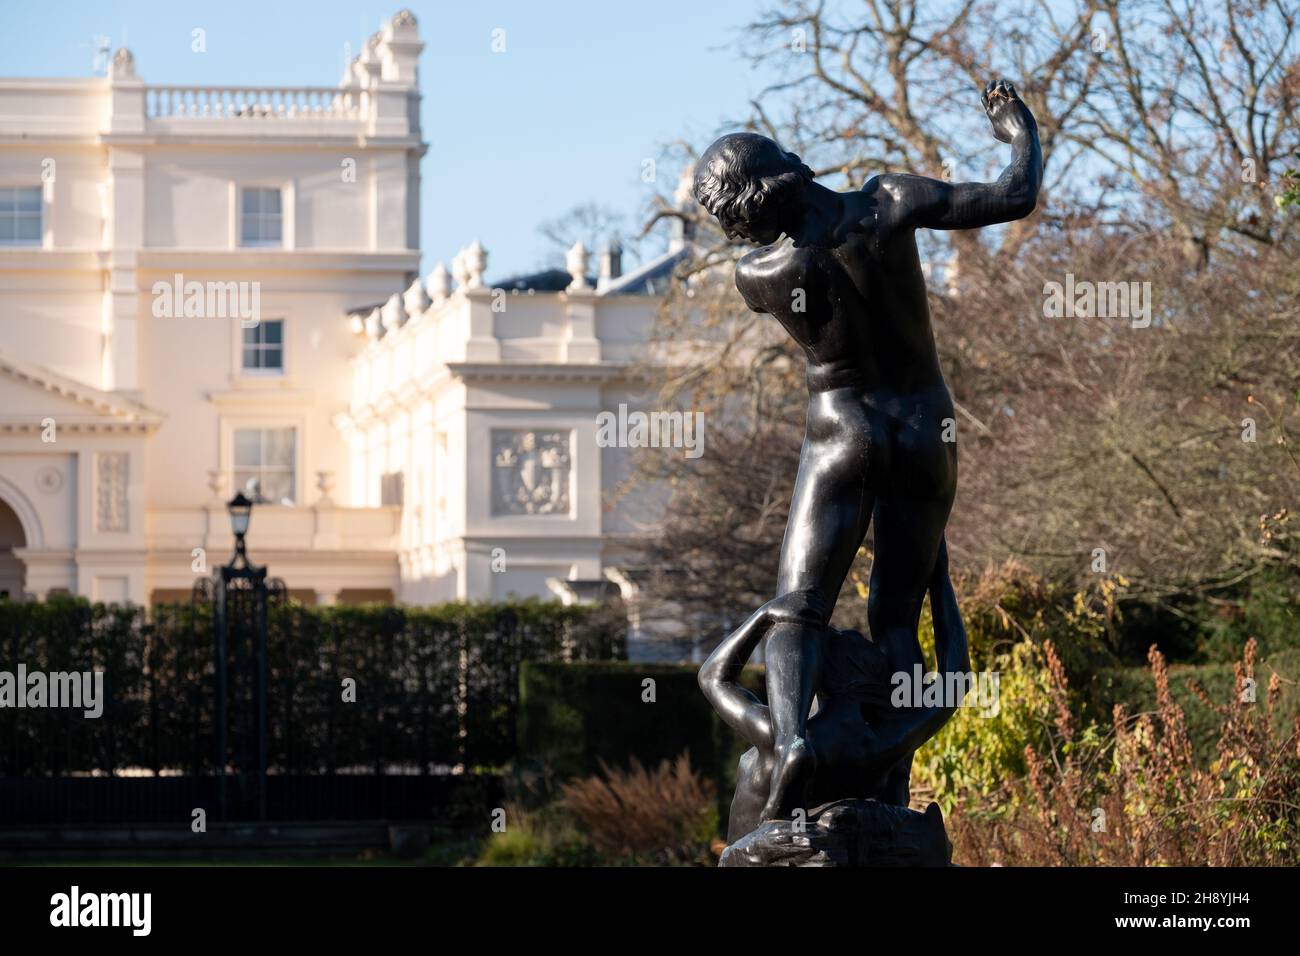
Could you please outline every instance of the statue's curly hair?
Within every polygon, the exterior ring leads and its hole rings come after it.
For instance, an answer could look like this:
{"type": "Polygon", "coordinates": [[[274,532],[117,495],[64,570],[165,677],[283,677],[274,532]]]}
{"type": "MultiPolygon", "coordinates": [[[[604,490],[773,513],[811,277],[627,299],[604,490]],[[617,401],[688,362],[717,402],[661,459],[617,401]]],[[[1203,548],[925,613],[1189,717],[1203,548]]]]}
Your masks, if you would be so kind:
{"type": "Polygon", "coordinates": [[[713,143],[699,159],[693,179],[693,195],[716,218],[728,234],[736,222],[749,222],[762,207],[781,202],[803,182],[814,179],[813,172],[796,154],[784,151],[773,140],[759,134],[746,132],[725,135],[713,143]]]}

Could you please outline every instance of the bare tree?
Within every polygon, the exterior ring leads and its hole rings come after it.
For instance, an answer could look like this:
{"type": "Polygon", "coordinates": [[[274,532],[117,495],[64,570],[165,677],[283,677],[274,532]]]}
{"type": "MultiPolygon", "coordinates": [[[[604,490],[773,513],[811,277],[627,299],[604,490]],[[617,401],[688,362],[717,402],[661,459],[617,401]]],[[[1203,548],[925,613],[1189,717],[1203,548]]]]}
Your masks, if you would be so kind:
{"type": "MultiPolygon", "coordinates": [[[[751,27],[746,42],[757,63],[781,76],[754,106],[751,127],[775,135],[821,171],[857,185],[872,171],[898,167],[934,175],[980,169],[987,137],[979,111],[959,108],[978,80],[1011,74],[1037,116],[1049,166],[1045,205],[1023,227],[984,239],[956,236],[962,260],[959,295],[934,289],[932,312],[940,354],[957,404],[963,480],[949,531],[954,560],[975,568],[1016,555],[1038,571],[1087,582],[1099,564],[1155,599],[1228,587],[1271,565],[1300,566],[1292,525],[1300,479],[1294,443],[1300,434],[1300,285],[1295,188],[1298,68],[1293,12],[1281,3],[1204,0],[1077,0],[1073,4],[865,1],[856,20],[840,19],[826,2],[788,0],[751,27]],[[1049,315],[1044,293],[1068,279],[1145,292],[1149,316],[1049,315]]],[[[691,217],[698,250],[660,312],[659,340],[676,360],[655,370],[664,398],[709,413],[709,461],[654,460],[644,473],[670,485],[675,496],[655,560],[688,568],[701,605],[747,607],[770,594],[803,425],[801,357],[771,320],[747,312],[732,284],[732,263],[743,250],[725,240],[708,217],[663,199],[659,215],[691,217]]]]}
{"type": "Polygon", "coordinates": [[[1294,232],[1294,217],[1283,216],[1272,200],[1286,163],[1300,145],[1300,38],[1297,34],[1298,7],[1283,0],[1223,0],[1108,0],[1099,19],[1100,68],[1092,94],[1082,104],[1066,136],[1116,174],[1107,184],[1118,199],[1114,207],[1127,225],[1169,226],[1204,266],[1214,246],[1224,241],[1272,244],[1294,232]]]}
{"type": "Polygon", "coordinates": [[[595,254],[616,243],[621,247],[625,259],[635,259],[641,237],[628,227],[628,216],[606,205],[594,202],[587,202],[575,206],[562,215],[543,221],[538,227],[538,231],[547,241],[550,247],[545,266],[564,268],[566,252],[580,240],[589,252],[595,254]]]}
{"type": "MultiPolygon", "coordinates": [[[[992,4],[963,0],[933,3],[869,0],[846,11],[823,0],[795,0],[781,4],[748,28],[748,47],[755,65],[779,76],[754,105],[754,125],[804,152],[819,171],[841,173],[851,187],[860,185],[870,174],[899,169],[949,179],[980,179],[996,153],[977,95],[992,77],[1006,75],[1014,80],[1038,121],[1046,174],[1043,196],[1057,192],[1081,150],[1060,134],[1087,99],[1100,65],[1091,48],[1091,19],[1101,4],[1090,0],[1062,5],[1035,2],[992,4]]],[[[1000,238],[1005,253],[1031,235],[1036,222],[1004,231],[1000,238]]],[[[982,242],[977,233],[951,236],[958,248],[982,242]]]]}

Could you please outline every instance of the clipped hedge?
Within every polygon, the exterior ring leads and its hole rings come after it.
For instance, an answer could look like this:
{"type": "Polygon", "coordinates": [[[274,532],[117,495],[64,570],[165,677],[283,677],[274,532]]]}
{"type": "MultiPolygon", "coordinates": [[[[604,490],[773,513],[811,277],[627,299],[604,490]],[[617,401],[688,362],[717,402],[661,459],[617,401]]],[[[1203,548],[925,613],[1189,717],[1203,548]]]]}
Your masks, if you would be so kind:
{"type": "MultiPolygon", "coordinates": [[[[723,821],[734,787],[737,761],[748,745],[720,721],[697,685],[698,666],[622,662],[560,663],[526,662],[521,669],[519,720],[519,752],[521,761],[541,766],[560,780],[597,774],[601,761],[612,767],[626,767],[632,757],[649,767],[688,751],[694,768],[716,782],[723,821]],[[654,681],[654,702],[644,701],[647,678],[654,681]]],[[[763,669],[749,666],[742,673],[741,682],[761,697],[765,697],[763,669]]]]}
{"type": "MultiPolygon", "coordinates": [[[[1214,755],[1223,719],[1190,689],[1189,682],[1198,682],[1213,702],[1222,705],[1232,701],[1236,692],[1234,665],[1225,663],[1198,665],[1169,665],[1169,681],[1171,694],[1186,716],[1188,733],[1197,759],[1205,762],[1214,755]]],[[[1130,714],[1156,710],[1156,691],[1150,668],[1144,666],[1105,670],[1098,673],[1084,689],[1084,698],[1092,717],[1109,726],[1114,704],[1122,703],[1130,714]]],[[[1286,737],[1300,713],[1300,648],[1291,648],[1270,655],[1255,663],[1256,701],[1261,708],[1266,705],[1269,681],[1275,671],[1281,678],[1280,695],[1273,714],[1273,728],[1286,737]]]]}
{"type": "MultiPolygon", "coordinates": [[[[371,606],[308,607],[292,602],[272,604],[268,628],[268,723],[271,769],[286,773],[423,771],[445,765],[498,766],[514,758],[520,663],[526,660],[584,660],[622,654],[621,633],[601,612],[532,600],[498,604],[458,603],[419,608],[371,606]],[[343,679],[356,680],[356,703],[341,700],[343,679]]],[[[0,776],[50,776],[137,768],[198,774],[211,770],[214,750],[214,666],[211,605],[200,603],[141,607],[92,604],[82,599],[58,599],[45,603],[0,602],[0,670],[78,671],[103,670],[107,701],[102,718],[87,721],[79,711],[46,708],[8,711],[0,723],[0,776]]],[[[232,724],[249,711],[237,697],[230,702],[232,724]]]]}

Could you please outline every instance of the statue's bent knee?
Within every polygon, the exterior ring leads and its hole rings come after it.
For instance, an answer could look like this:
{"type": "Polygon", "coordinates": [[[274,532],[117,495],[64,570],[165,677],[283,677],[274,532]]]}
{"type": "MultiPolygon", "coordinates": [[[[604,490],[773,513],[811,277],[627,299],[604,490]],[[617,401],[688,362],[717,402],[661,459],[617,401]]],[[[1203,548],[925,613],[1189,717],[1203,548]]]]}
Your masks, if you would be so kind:
{"type": "Polygon", "coordinates": [[[830,602],[816,589],[808,588],[788,592],[778,600],[784,607],[775,619],[778,623],[784,622],[799,623],[821,627],[828,626],[832,609],[830,602]]]}

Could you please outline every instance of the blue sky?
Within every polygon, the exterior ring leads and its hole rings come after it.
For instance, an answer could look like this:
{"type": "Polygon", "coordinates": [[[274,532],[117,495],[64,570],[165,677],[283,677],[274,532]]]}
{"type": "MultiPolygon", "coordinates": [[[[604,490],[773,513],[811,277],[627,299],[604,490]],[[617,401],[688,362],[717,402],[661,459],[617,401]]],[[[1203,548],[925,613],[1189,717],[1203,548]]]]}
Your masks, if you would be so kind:
{"type": "MultiPolygon", "coordinates": [[[[652,4],[612,0],[464,0],[454,3],[411,3],[426,45],[421,61],[424,137],[431,146],[423,162],[422,230],[423,270],[479,237],[490,253],[489,276],[498,277],[540,265],[548,249],[536,226],[587,200],[622,209],[637,225],[653,188],[641,182],[642,162],[660,156],[663,145],[682,137],[704,146],[726,121],[743,118],[762,80],[735,52],[739,31],[759,10],[758,0],[660,0],[652,4]],[[491,33],[496,27],[505,29],[506,53],[491,52],[491,33]]],[[[10,40],[1,72],[9,76],[91,76],[97,35],[130,47],[145,82],[271,85],[334,85],[341,75],[346,42],[354,52],[402,3],[226,0],[191,4],[99,0],[95,2],[5,3],[0,21],[10,40]],[[206,30],[207,52],[191,52],[191,30],[206,30]]]]}

